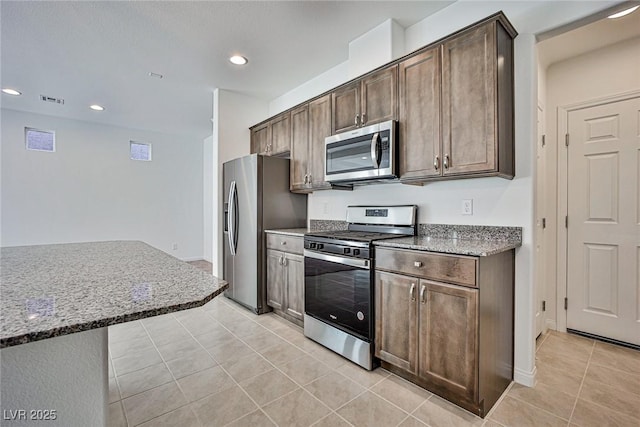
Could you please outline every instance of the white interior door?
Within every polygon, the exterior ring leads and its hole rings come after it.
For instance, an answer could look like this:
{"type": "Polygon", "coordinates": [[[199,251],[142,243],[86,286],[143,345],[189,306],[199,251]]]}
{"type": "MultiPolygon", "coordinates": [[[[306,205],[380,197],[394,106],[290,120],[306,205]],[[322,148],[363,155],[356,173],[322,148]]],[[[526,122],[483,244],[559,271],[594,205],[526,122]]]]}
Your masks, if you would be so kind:
{"type": "Polygon", "coordinates": [[[544,112],[540,104],[538,107],[537,128],[538,140],[537,149],[537,166],[536,189],[536,221],[537,225],[536,230],[536,301],[537,301],[535,313],[536,321],[536,338],[543,332],[545,317],[542,307],[545,299],[545,288],[544,284],[545,276],[545,255],[544,250],[545,246],[544,223],[546,201],[545,186],[545,178],[546,174],[544,146],[543,144],[544,126],[544,112]]]}
{"type": "Polygon", "coordinates": [[[640,130],[640,97],[572,111],[568,113],[568,130],[570,141],[568,149],[568,201],[567,284],[567,328],[640,345],[640,292],[639,288],[640,266],[640,200],[639,196],[640,130]]]}

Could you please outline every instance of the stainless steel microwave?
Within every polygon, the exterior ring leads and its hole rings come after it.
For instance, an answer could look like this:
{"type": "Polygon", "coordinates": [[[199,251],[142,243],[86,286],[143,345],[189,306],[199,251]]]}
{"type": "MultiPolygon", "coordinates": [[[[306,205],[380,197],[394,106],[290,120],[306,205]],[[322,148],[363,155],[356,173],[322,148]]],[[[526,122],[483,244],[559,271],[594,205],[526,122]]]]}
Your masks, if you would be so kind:
{"type": "Polygon", "coordinates": [[[345,183],[370,180],[390,179],[397,178],[396,154],[397,150],[397,129],[396,122],[391,120],[331,136],[325,139],[325,181],[335,183],[345,183]]]}

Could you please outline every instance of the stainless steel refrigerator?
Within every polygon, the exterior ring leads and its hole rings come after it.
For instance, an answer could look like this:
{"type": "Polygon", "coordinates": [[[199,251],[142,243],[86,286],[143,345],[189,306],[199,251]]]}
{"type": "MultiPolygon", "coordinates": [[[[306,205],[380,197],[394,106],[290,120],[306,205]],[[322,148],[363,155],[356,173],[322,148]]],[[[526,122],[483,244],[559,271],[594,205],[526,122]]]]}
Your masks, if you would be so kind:
{"type": "Polygon", "coordinates": [[[269,311],[266,301],[266,245],[264,233],[265,229],[306,227],[307,196],[289,192],[289,159],[263,156],[253,154],[224,163],[223,168],[224,201],[223,254],[224,259],[223,272],[224,279],[230,284],[226,296],[259,314],[269,311]]]}

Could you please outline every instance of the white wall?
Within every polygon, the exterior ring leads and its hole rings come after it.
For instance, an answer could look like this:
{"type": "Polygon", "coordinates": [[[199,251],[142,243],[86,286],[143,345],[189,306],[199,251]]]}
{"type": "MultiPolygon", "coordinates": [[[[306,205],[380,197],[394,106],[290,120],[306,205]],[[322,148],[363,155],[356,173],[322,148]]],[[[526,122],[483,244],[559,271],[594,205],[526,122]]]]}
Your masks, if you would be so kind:
{"type": "MultiPolygon", "coordinates": [[[[397,184],[372,186],[357,189],[352,192],[320,191],[309,196],[309,218],[344,219],[346,205],[354,203],[414,203],[419,205],[420,222],[523,226],[523,245],[516,252],[515,341],[515,380],[532,386],[535,377],[534,292],[534,274],[535,256],[533,246],[535,221],[534,208],[535,183],[534,178],[537,103],[537,64],[535,52],[535,34],[582,18],[610,6],[613,2],[488,2],[456,2],[405,30],[405,50],[409,52],[420,48],[501,10],[505,13],[520,33],[515,42],[516,179],[510,181],[498,178],[485,178],[431,183],[419,188],[397,184]],[[460,216],[461,199],[474,198],[474,216],[460,216]]],[[[320,93],[319,88],[327,90],[347,80],[335,81],[339,72],[323,74],[290,92],[271,102],[270,113],[283,110],[320,93]]],[[[348,69],[341,64],[339,70],[348,69]]]]}
{"type": "MultiPolygon", "coordinates": [[[[558,136],[558,107],[594,100],[608,96],[640,89],[640,38],[634,38],[559,62],[550,65],[546,71],[546,95],[547,109],[546,113],[547,143],[548,150],[546,154],[547,178],[545,190],[548,207],[547,211],[555,213],[558,208],[558,191],[557,186],[558,164],[558,150],[564,149],[563,136],[558,136]],[[557,144],[560,137],[561,145],[557,144]]],[[[556,295],[557,285],[556,274],[557,266],[556,248],[558,225],[555,216],[550,215],[548,219],[548,238],[545,250],[548,254],[545,295],[547,299],[547,319],[550,327],[554,328],[565,323],[567,314],[563,309],[558,311],[556,295]]]]}
{"type": "Polygon", "coordinates": [[[140,240],[182,259],[201,259],[203,252],[202,141],[191,138],[130,129],[2,109],[2,172],[1,190],[2,206],[2,246],[9,246],[108,240],[140,240]],[[56,153],[25,150],[24,126],[56,131],[56,153]],[[137,140],[152,143],[152,162],[129,160],[129,140],[137,140]],[[178,244],[178,250],[172,250],[172,243],[178,244]]]}
{"type": "Polygon", "coordinates": [[[217,217],[217,211],[215,211],[213,202],[215,197],[217,197],[217,184],[217,166],[214,168],[217,163],[217,150],[214,150],[213,135],[203,140],[203,259],[213,263],[214,257],[213,251],[214,245],[218,238],[217,217]]]}
{"type": "Polygon", "coordinates": [[[218,277],[223,277],[222,229],[223,225],[222,210],[225,197],[223,193],[223,164],[227,161],[250,154],[250,134],[249,127],[265,119],[268,115],[268,102],[223,89],[215,89],[213,99],[213,150],[218,159],[213,162],[213,176],[217,178],[213,192],[212,205],[213,215],[217,225],[217,235],[214,236],[212,252],[213,268],[213,274],[218,277]]]}

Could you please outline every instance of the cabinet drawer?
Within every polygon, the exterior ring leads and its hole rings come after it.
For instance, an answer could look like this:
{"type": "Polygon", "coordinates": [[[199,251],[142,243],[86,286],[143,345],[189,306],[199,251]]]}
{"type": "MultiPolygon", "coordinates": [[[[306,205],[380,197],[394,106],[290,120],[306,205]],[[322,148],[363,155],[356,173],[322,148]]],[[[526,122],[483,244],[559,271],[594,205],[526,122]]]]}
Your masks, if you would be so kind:
{"type": "Polygon", "coordinates": [[[397,249],[390,249],[378,247],[375,255],[376,269],[386,270],[438,281],[459,284],[469,286],[476,286],[477,259],[472,257],[467,257],[455,255],[445,255],[426,252],[397,249]]]}
{"type": "Polygon", "coordinates": [[[272,249],[280,250],[280,251],[303,255],[303,238],[294,236],[267,233],[267,248],[272,249]]]}

